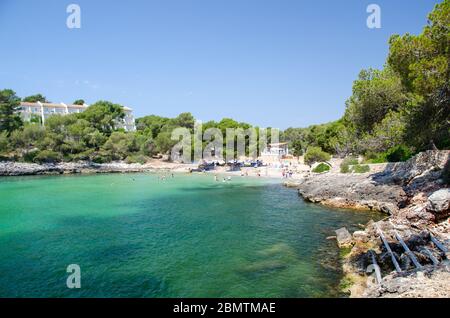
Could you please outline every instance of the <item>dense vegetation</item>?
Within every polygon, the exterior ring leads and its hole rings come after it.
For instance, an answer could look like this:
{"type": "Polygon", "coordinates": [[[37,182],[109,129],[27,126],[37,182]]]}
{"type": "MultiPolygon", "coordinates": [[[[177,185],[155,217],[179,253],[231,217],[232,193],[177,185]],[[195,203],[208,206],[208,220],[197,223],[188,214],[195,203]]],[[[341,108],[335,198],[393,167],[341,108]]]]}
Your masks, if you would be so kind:
{"type": "MultiPolygon", "coordinates": [[[[126,132],[118,127],[117,123],[124,117],[122,106],[105,101],[100,101],[90,106],[86,111],[62,116],[55,115],[46,119],[45,126],[41,125],[40,121],[23,122],[17,112],[21,99],[11,90],[0,90],[0,159],[42,163],[86,160],[101,163],[119,160],[124,160],[130,163],[136,162],[143,163],[156,154],[167,154],[177,141],[171,139],[171,134],[174,128],[183,127],[193,132],[195,121],[194,117],[189,113],[183,113],[174,118],[168,118],[152,115],[136,119],[137,132],[126,132]]],[[[214,127],[225,133],[227,128],[250,128],[249,124],[237,122],[231,119],[226,118],[218,122],[211,121],[203,124],[203,130],[214,127]]],[[[48,101],[41,93],[21,100],[30,102],[48,101]]],[[[84,104],[84,100],[76,100],[75,104],[84,104]]]]}
{"type": "Polygon", "coordinates": [[[306,128],[290,128],[284,131],[284,140],[289,141],[296,154],[304,153],[309,147],[319,147],[324,151],[342,156],[350,154],[363,154],[368,161],[377,162],[406,160],[414,153],[432,148],[448,149],[450,145],[450,82],[449,78],[450,44],[450,0],[446,0],[438,4],[428,18],[428,23],[420,35],[394,35],[389,39],[390,48],[385,67],[381,70],[370,69],[361,71],[358,78],[353,85],[353,95],[347,100],[345,115],[337,121],[321,125],[316,125],[306,128]]]}
{"type": "MultiPolygon", "coordinates": [[[[288,141],[295,155],[305,155],[306,164],[328,161],[331,153],[343,157],[352,154],[363,154],[367,163],[408,160],[415,152],[433,148],[448,149],[450,145],[450,63],[450,0],[443,0],[429,15],[427,25],[420,35],[394,35],[389,39],[390,48],[385,67],[381,70],[370,69],[361,71],[358,78],[353,84],[353,93],[347,101],[345,113],[341,119],[330,123],[302,128],[288,128],[281,134],[281,140],[288,141]]],[[[100,101],[92,105],[83,113],[49,117],[43,128],[38,117],[25,124],[17,113],[21,100],[11,89],[0,90],[0,159],[7,159],[36,162],[46,162],[88,160],[101,163],[116,160],[125,160],[129,162],[144,162],[150,157],[158,153],[167,154],[177,141],[171,140],[172,129],[183,126],[193,132],[195,120],[191,113],[183,113],[175,118],[168,118],[152,115],[136,119],[137,132],[126,132],[116,126],[125,115],[120,105],[105,101],[100,101]]],[[[203,132],[208,128],[218,128],[224,135],[227,128],[248,128],[252,125],[225,118],[218,122],[210,121],[203,124],[203,132]]],[[[350,158],[340,169],[344,172],[365,172],[367,167],[350,158]]],[[[23,98],[24,102],[49,102],[41,93],[23,98]]],[[[83,105],[85,101],[79,98],[74,104],[83,105]]]]}

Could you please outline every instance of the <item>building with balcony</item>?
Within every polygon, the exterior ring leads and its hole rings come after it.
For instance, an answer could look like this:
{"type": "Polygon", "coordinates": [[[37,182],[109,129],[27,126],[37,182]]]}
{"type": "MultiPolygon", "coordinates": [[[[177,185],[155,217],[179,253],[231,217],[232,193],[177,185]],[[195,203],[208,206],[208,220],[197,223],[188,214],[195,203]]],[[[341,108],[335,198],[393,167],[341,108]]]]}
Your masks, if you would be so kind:
{"type": "MultiPolygon", "coordinates": [[[[61,104],[51,103],[43,103],[39,102],[33,103],[25,102],[21,102],[20,106],[19,111],[24,121],[31,121],[32,119],[36,119],[44,125],[46,120],[49,116],[56,115],[66,115],[76,113],[80,113],[86,110],[90,106],[85,104],[83,105],[78,105],[59,103],[61,104]]],[[[122,128],[128,131],[136,131],[135,120],[131,108],[123,107],[124,112],[125,116],[121,121],[117,123],[117,128],[122,128]]]]}
{"type": "Polygon", "coordinates": [[[280,162],[284,159],[288,159],[293,157],[289,154],[289,152],[288,143],[270,143],[272,144],[268,144],[266,148],[264,148],[260,155],[260,159],[265,163],[270,164],[280,162]]]}

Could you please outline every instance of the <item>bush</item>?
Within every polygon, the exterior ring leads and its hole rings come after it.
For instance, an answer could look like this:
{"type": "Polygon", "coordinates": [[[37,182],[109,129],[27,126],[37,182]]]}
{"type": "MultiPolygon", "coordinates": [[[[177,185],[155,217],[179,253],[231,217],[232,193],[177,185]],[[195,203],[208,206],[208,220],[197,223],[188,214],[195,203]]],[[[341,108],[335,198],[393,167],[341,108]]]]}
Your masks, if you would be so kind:
{"type": "Polygon", "coordinates": [[[72,162],[81,161],[86,161],[90,160],[93,155],[95,151],[92,149],[88,149],[88,150],[81,152],[77,154],[74,154],[67,156],[67,161],[74,161],[72,162]]]}
{"type": "Polygon", "coordinates": [[[330,166],[328,164],[324,163],[321,163],[315,167],[312,171],[312,172],[317,173],[321,173],[326,172],[330,170],[330,166]]]}
{"type": "Polygon", "coordinates": [[[97,153],[92,156],[92,162],[100,164],[104,163],[108,163],[112,161],[112,157],[106,153],[102,152],[98,153],[97,153]]]}
{"type": "Polygon", "coordinates": [[[367,165],[361,165],[357,164],[352,167],[352,171],[355,173],[365,173],[370,172],[370,167],[367,165]]]}
{"type": "Polygon", "coordinates": [[[6,133],[7,132],[0,132],[0,153],[5,152],[7,152],[9,147],[8,137],[6,133]]]}
{"type": "Polygon", "coordinates": [[[343,173],[349,173],[351,172],[350,169],[349,165],[345,165],[341,164],[340,167],[340,172],[343,173]]]}
{"type": "Polygon", "coordinates": [[[383,153],[369,152],[367,153],[366,153],[364,162],[367,163],[372,164],[383,163],[387,162],[386,153],[383,153]]]}
{"type": "Polygon", "coordinates": [[[143,155],[131,155],[126,158],[126,161],[128,164],[135,163],[145,164],[148,160],[148,157],[147,157],[143,155]]]}
{"type": "Polygon", "coordinates": [[[304,159],[306,164],[311,165],[317,162],[323,162],[327,161],[331,159],[331,155],[323,151],[321,147],[309,147],[306,152],[304,159]]]}
{"type": "Polygon", "coordinates": [[[341,173],[347,173],[351,172],[350,167],[350,165],[357,165],[358,163],[358,159],[354,157],[348,157],[344,159],[340,166],[340,169],[341,173]]]}
{"type": "Polygon", "coordinates": [[[24,162],[35,162],[34,160],[37,155],[39,154],[39,150],[35,149],[34,150],[28,151],[24,153],[22,157],[24,162]]]}
{"type": "Polygon", "coordinates": [[[412,154],[411,150],[407,146],[403,145],[401,145],[393,147],[386,151],[386,158],[388,162],[398,162],[405,161],[411,158],[412,154]]]}
{"type": "Polygon", "coordinates": [[[49,150],[44,150],[42,151],[41,151],[35,156],[33,161],[37,163],[53,163],[57,162],[61,160],[61,157],[59,153],[49,150]]]}

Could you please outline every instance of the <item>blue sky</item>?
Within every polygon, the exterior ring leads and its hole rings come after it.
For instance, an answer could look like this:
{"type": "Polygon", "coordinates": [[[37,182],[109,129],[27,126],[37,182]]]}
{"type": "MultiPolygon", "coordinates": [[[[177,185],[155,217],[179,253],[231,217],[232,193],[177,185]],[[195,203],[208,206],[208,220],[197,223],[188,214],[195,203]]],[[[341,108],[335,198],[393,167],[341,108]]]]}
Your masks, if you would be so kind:
{"type": "Polygon", "coordinates": [[[132,107],[137,117],[149,114],[176,116],[179,112],[191,111],[195,117],[204,121],[229,117],[264,127],[300,127],[341,118],[345,108],[345,100],[350,96],[352,83],[361,69],[370,67],[379,68],[384,64],[388,49],[387,41],[392,33],[419,33],[426,22],[426,16],[439,1],[429,0],[324,0],[320,1],[256,0],[165,0],[158,1],[53,0],[0,0],[0,88],[12,88],[22,97],[40,92],[53,102],[70,102],[83,97],[89,104],[99,100],[108,100],[132,107]],[[366,8],[371,2],[381,6],[382,29],[368,29],[366,8]],[[66,8],[71,2],[81,6],[81,29],[68,29],[66,8]]]}

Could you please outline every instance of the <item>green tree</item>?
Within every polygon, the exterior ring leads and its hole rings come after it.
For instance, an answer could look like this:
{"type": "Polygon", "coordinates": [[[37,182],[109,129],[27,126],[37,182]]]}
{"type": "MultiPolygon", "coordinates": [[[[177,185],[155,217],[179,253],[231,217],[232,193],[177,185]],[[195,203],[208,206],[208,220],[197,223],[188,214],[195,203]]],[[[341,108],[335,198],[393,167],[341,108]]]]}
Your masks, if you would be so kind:
{"type": "Polygon", "coordinates": [[[177,142],[171,139],[171,131],[170,129],[166,129],[159,134],[158,135],[155,140],[156,149],[159,153],[166,154],[168,153],[177,142]]]}
{"type": "Polygon", "coordinates": [[[80,117],[88,121],[92,127],[109,136],[117,127],[119,122],[124,118],[125,114],[121,105],[112,103],[107,101],[99,101],[87,108],[84,112],[79,114],[80,117]]]}
{"type": "Polygon", "coordinates": [[[72,103],[75,105],[84,105],[85,103],[85,101],[83,99],[79,99],[75,101],[72,103]]]}
{"type": "Polygon", "coordinates": [[[195,119],[191,113],[187,112],[179,114],[176,118],[175,118],[171,121],[171,125],[175,126],[176,127],[183,127],[193,130],[195,122],[195,119]]]}
{"type": "Polygon", "coordinates": [[[365,153],[368,152],[382,152],[397,145],[399,145],[404,141],[405,137],[406,130],[405,123],[405,116],[398,112],[390,111],[380,123],[375,124],[372,134],[367,134],[363,135],[362,140],[360,147],[360,150],[365,153]]]}
{"type": "Polygon", "coordinates": [[[9,141],[8,136],[6,132],[0,132],[0,154],[7,152],[9,149],[9,141]]]}
{"type": "Polygon", "coordinates": [[[139,152],[140,148],[135,137],[135,133],[128,133],[117,131],[111,134],[109,138],[105,143],[102,148],[108,155],[112,157],[113,160],[122,160],[126,158],[129,154],[139,152]]]}
{"type": "Polygon", "coordinates": [[[139,117],[136,121],[136,126],[138,131],[143,131],[146,135],[150,135],[152,138],[156,138],[156,137],[160,132],[163,127],[170,121],[169,118],[154,115],[151,115],[140,118],[139,117]]]}
{"type": "Polygon", "coordinates": [[[309,147],[306,152],[304,158],[305,163],[309,165],[311,165],[317,162],[325,162],[331,159],[331,155],[325,152],[319,147],[309,147]]]}
{"type": "Polygon", "coordinates": [[[34,103],[38,102],[38,101],[42,103],[46,103],[50,102],[46,99],[46,97],[41,94],[37,94],[33,95],[23,98],[23,102],[27,102],[34,103]]]}
{"type": "Polygon", "coordinates": [[[449,64],[450,60],[450,0],[445,0],[438,4],[428,17],[428,24],[420,35],[415,36],[409,34],[392,36],[389,42],[390,46],[388,61],[389,66],[398,74],[407,90],[414,96],[405,111],[406,117],[406,123],[407,141],[419,150],[425,149],[435,144],[441,147],[450,147],[450,68],[449,64]]]}
{"type": "Polygon", "coordinates": [[[356,129],[356,133],[359,135],[366,133],[372,133],[374,126],[382,121],[385,116],[391,111],[397,111],[403,108],[409,100],[402,84],[401,79],[390,69],[388,68],[381,71],[372,69],[360,71],[359,78],[353,83],[353,94],[346,103],[345,119],[353,124],[356,129]]]}
{"type": "Polygon", "coordinates": [[[9,89],[0,90],[0,132],[5,131],[9,135],[13,131],[21,127],[22,125],[22,121],[18,112],[20,105],[20,98],[16,96],[15,92],[9,89]]]}

